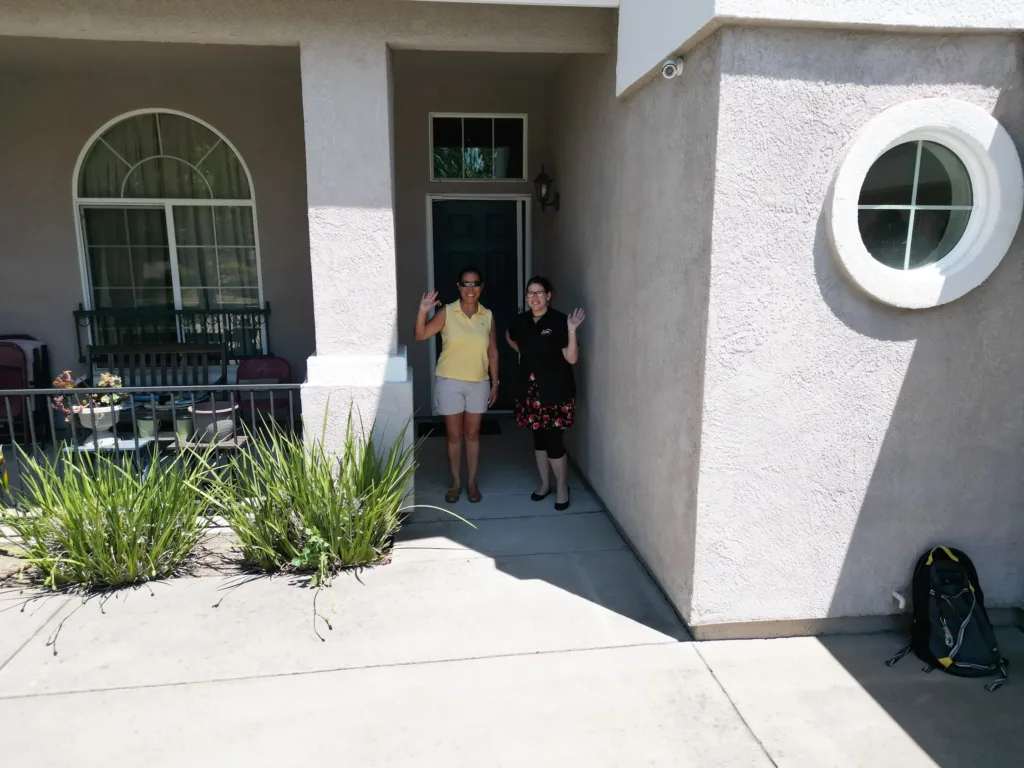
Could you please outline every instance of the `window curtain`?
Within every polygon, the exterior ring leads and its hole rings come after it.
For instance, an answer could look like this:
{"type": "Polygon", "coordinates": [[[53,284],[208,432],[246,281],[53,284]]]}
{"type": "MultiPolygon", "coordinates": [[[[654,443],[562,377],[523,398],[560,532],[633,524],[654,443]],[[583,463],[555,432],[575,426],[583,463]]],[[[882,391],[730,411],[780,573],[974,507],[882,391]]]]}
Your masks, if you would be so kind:
{"type": "Polygon", "coordinates": [[[258,278],[252,210],[247,207],[209,206],[175,206],[174,215],[182,307],[208,309],[254,307],[259,303],[258,278]]]}
{"type": "Polygon", "coordinates": [[[166,203],[148,206],[83,206],[82,213],[94,304],[98,308],[173,308],[175,304],[172,275],[176,263],[182,308],[214,310],[259,306],[258,274],[252,206],[203,205],[201,200],[251,200],[251,191],[245,171],[235,153],[219,136],[196,121],[166,112],[133,116],[114,125],[93,144],[79,175],[79,195],[87,198],[160,200],[166,203]],[[175,248],[170,247],[166,208],[169,204],[173,218],[175,248]],[[179,202],[195,200],[195,205],[179,202]]]}

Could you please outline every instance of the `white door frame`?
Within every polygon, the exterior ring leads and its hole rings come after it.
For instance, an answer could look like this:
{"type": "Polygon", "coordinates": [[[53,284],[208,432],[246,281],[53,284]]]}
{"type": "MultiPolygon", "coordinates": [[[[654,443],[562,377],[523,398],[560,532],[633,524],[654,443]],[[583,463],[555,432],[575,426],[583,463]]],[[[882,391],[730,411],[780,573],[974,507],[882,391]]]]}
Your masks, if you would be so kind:
{"type": "MultiPolygon", "coordinates": [[[[523,206],[517,206],[517,271],[519,299],[522,303],[525,287],[522,283],[533,270],[531,195],[514,193],[502,194],[475,194],[467,193],[449,194],[427,193],[426,198],[426,242],[428,291],[435,290],[434,277],[433,222],[432,210],[433,202],[443,200],[487,200],[524,202],[523,206]]],[[[438,416],[435,400],[436,335],[429,340],[430,409],[433,416],[438,416]]],[[[510,411],[497,410],[488,413],[509,413],[510,411]]]]}

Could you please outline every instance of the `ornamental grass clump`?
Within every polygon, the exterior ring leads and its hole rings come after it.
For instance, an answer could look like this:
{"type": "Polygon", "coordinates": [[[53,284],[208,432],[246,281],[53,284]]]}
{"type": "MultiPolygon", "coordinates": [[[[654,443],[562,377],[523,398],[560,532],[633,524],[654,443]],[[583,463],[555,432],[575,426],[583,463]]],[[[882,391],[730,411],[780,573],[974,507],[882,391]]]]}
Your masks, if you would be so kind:
{"type": "Polygon", "coordinates": [[[171,461],[155,462],[143,474],[113,457],[68,453],[54,461],[23,457],[22,490],[14,495],[15,509],[0,509],[0,526],[44,585],[55,590],[73,587],[96,589],[119,587],[169,577],[179,573],[191,558],[207,527],[206,504],[194,490],[208,483],[213,474],[206,456],[182,455],[171,461]]]}
{"type": "Polygon", "coordinates": [[[301,437],[272,428],[248,443],[252,448],[230,458],[230,466],[203,496],[229,524],[239,539],[243,560],[263,570],[308,573],[311,587],[330,587],[332,574],[343,568],[375,564],[386,557],[407,509],[405,505],[416,466],[414,446],[398,440],[388,449],[382,449],[375,437],[356,430],[350,410],[343,447],[336,456],[325,449],[323,432],[319,441],[305,442],[301,437]]]}

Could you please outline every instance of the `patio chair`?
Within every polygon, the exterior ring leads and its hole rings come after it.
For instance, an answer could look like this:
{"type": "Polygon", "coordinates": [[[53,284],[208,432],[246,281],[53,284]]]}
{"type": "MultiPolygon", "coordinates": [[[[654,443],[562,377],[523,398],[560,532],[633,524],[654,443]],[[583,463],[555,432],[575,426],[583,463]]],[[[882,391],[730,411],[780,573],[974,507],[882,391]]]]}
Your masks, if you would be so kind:
{"type": "MultiPolygon", "coordinates": [[[[21,347],[9,341],[0,341],[0,390],[9,390],[28,389],[28,363],[21,347]]],[[[27,433],[27,423],[28,411],[25,396],[0,396],[0,442],[7,438],[16,424],[21,424],[22,436],[27,433]]]]}
{"type": "Polygon", "coordinates": [[[4,334],[0,336],[0,341],[13,341],[24,350],[27,348],[31,349],[32,359],[32,366],[31,370],[33,375],[30,379],[30,386],[34,377],[34,388],[50,388],[53,377],[51,370],[48,348],[40,339],[28,334],[4,334]]]}
{"type": "MultiPolygon", "coordinates": [[[[251,384],[283,384],[292,383],[292,375],[290,365],[284,358],[268,355],[243,359],[239,364],[236,375],[236,383],[240,385],[251,384]]],[[[286,392],[272,398],[269,391],[238,391],[238,399],[244,419],[255,425],[258,420],[255,414],[263,412],[270,413],[271,418],[276,420],[280,413],[287,417],[289,400],[286,392]]]]}

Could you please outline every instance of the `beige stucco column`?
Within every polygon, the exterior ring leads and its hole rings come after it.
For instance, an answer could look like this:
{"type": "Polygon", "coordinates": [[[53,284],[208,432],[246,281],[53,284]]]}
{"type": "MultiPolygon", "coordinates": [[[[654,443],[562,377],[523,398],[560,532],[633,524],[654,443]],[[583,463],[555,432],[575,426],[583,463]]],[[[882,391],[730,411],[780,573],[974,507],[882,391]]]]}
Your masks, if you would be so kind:
{"type": "Polygon", "coordinates": [[[404,431],[412,415],[411,375],[403,351],[396,347],[397,299],[390,126],[389,52],[383,40],[342,31],[304,39],[300,42],[303,109],[305,128],[307,196],[316,345],[316,354],[309,359],[307,378],[301,395],[308,436],[318,436],[326,413],[329,443],[337,445],[343,436],[350,403],[356,404],[367,429],[372,423],[384,438],[411,437],[411,430],[404,431]]]}

